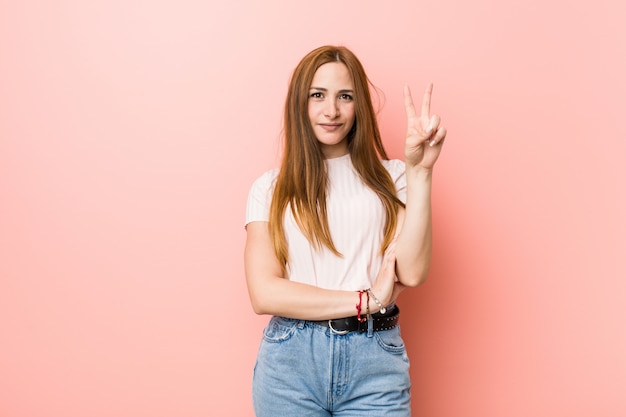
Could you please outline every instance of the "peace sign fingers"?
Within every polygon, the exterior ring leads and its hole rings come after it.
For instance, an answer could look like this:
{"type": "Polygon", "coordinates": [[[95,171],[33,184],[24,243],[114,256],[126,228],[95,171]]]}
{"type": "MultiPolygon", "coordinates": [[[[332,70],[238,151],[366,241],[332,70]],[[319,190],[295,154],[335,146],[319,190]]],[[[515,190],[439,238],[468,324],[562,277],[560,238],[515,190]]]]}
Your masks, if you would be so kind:
{"type": "Polygon", "coordinates": [[[418,134],[422,140],[428,138],[430,135],[438,126],[439,121],[437,117],[431,118],[430,111],[431,100],[433,88],[433,84],[429,83],[423,95],[421,107],[421,114],[418,115],[413,101],[410,89],[406,84],[404,88],[404,99],[406,115],[407,115],[408,129],[407,136],[418,134]]]}
{"type": "Polygon", "coordinates": [[[413,101],[409,87],[405,85],[404,90],[404,100],[408,126],[405,147],[405,154],[406,162],[413,166],[419,165],[428,168],[432,168],[441,150],[441,145],[444,140],[447,133],[445,127],[441,126],[441,121],[439,116],[430,114],[433,87],[433,83],[429,83],[424,92],[421,105],[421,114],[418,115],[413,101]]]}

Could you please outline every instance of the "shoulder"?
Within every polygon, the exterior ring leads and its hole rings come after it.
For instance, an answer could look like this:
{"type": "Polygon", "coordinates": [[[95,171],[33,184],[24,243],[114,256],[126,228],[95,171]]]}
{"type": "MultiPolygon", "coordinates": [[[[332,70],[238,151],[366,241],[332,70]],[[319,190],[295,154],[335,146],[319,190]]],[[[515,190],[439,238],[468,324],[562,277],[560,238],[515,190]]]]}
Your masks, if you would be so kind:
{"type": "Polygon", "coordinates": [[[383,166],[389,173],[394,180],[401,176],[405,173],[405,162],[401,160],[397,159],[390,160],[380,160],[383,166]]]}
{"type": "Polygon", "coordinates": [[[263,191],[268,191],[273,189],[276,179],[278,175],[279,169],[275,168],[277,169],[272,169],[265,172],[254,180],[251,187],[252,190],[263,191]]]}
{"type": "Polygon", "coordinates": [[[391,160],[383,160],[381,161],[386,170],[388,171],[396,189],[397,196],[402,202],[406,203],[406,169],[405,162],[397,159],[391,160]]]}
{"type": "Polygon", "coordinates": [[[269,211],[276,177],[277,177],[278,172],[277,168],[266,172],[256,179],[253,183],[249,191],[246,209],[246,225],[251,222],[256,221],[268,221],[269,217],[269,211]]]}

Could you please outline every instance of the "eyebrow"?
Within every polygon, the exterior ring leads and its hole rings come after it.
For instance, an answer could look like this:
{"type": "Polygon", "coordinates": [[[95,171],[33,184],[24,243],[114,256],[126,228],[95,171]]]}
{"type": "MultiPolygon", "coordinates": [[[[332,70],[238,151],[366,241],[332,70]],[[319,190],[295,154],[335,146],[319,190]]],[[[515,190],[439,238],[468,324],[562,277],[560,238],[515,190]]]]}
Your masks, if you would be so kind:
{"type": "MultiPolygon", "coordinates": [[[[313,87],[313,86],[309,89],[311,90],[315,90],[325,92],[329,91],[328,90],[328,89],[321,87],[313,87]]],[[[341,89],[343,90],[339,90],[338,93],[354,93],[354,90],[348,89],[341,89]]]]}

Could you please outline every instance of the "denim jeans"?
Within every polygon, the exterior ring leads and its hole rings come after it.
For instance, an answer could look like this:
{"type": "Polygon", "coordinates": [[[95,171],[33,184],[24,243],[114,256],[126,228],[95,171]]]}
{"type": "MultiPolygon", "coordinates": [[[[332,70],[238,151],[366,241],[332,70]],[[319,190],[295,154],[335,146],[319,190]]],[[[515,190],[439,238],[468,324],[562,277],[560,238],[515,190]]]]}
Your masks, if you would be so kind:
{"type": "Polygon", "coordinates": [[[389,330],[372,332],[338,334],[329,328],[315,323],[281,317],[272,317],[264,332],[255,367],[253,381],[253,403],[257,417],[341,416],[345,417],[384,416],[405,417],[410,416],[410,390],[409,361],[400,332],[399,326],[389,330]]]}

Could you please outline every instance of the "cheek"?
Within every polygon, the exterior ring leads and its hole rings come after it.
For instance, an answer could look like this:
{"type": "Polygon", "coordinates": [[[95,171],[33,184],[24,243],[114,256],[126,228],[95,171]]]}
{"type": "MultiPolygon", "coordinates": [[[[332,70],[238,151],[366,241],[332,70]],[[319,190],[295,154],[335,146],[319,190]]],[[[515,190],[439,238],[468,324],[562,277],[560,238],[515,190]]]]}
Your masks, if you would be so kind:
{"type": "Polygon", "coordinates": [[[309,120],[313,121],[315,117],[316,113],[316,111],[315,107],[312,102],[311,104],[310,101],[307,108],[307,112],[309,119],[309,120]]]}

